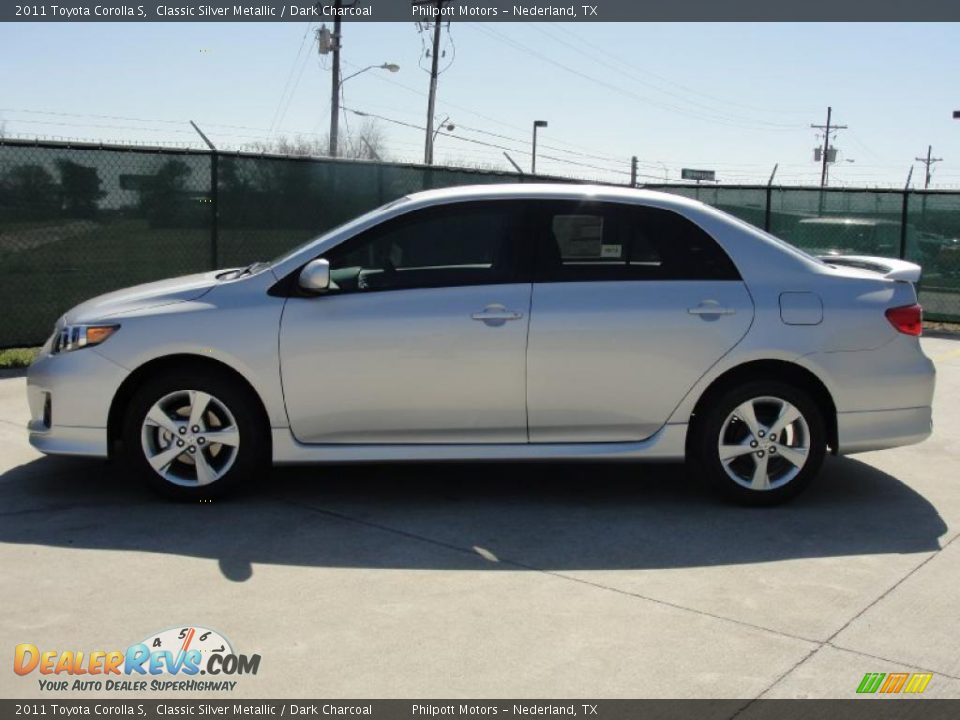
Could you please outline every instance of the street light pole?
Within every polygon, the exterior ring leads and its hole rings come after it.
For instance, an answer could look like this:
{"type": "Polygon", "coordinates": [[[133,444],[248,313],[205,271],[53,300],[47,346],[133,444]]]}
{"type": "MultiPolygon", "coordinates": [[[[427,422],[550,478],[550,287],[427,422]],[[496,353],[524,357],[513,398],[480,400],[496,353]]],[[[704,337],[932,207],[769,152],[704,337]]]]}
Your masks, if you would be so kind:
{"type": "Polygon", "coordinates": [[[341,87],[347,80],[372,69],[382,69],[394,73],[399,71],[399,65],[391,63],[384,63],[380,65],[370,65],[359,70],[344,78],[340,82],[341,87]]]}
{"type": "Polygon", "coordinates": [[[338,154],[338,135],[340,104],[340,97],[343,84],[348,80],[372,69],[383,69],[395,74],[399,69],[399,65],[392,63],[384,63],[380,65],[371,65],[361,69],[340,80],[339,41],[339,29],[340,25],[339,20],[334,23],[335,30],[332,36],[334,60],[333,61],[334,71],[332,79],[331,112],[328,154],[335,158],[338,154]]]}
{"type": "Polygon", "coordinates": [[[449,116],[446,116],[439,124],[433,132],[431,143],[431,165],[433,161],[433,151],[437,135],[443,130],[451,132],[455,129],[455,125],[449,121],[449,116]]]}
{"type": "Polygon", "coordinates": [[[539,128],[546,128],[548,125],[547,121],[543,120],[535,120],[533,123],[532,150],[531,167],[531,174],[536,175],[536,162],[537,140],[537,132],[539,128]]]}

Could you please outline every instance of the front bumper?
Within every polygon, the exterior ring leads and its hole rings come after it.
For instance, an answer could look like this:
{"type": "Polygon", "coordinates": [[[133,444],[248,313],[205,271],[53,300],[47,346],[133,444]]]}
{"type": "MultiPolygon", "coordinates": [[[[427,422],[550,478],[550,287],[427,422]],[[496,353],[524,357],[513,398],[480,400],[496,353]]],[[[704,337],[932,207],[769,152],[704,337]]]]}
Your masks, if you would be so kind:
{"type": "Polygon", "coordinates": [[[89,457],[107,457],[108,453],[107,432],[106,428],[58,427],[47,428],[32,421],[28,425],[29,441],[32,446],[44,454],[89,457]]]}
{"type": "Polygon", "coordinates": [[[27,396],[31,418],[27,426],[30,444],[43,453],[79,456],[106,457],[108,453],[107,429],[110,404],[128,371],[97,353],[94,347],[55,355],[43,354],[29,367],[27,379],[27,396]]]}

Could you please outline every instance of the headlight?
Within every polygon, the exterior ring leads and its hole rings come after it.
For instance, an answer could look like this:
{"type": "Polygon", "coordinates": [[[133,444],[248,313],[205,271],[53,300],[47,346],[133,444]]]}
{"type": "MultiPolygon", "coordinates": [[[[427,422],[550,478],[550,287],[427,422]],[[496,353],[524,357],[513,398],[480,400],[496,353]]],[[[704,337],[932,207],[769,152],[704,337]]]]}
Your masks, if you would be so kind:
{"type": "Polygon", "coordinates": [[[119,325],[67,325],[54,337],[51,350],[52,354],[71,351],[100,344],[106,340],[119,329],[119,325]]]}

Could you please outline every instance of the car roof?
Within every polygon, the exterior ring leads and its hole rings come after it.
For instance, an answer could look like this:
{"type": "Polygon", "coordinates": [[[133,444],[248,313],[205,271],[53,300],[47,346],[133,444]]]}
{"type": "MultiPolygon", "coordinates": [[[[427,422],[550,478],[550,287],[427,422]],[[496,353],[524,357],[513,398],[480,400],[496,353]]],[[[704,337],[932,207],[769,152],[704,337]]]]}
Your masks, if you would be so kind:
{"type": "Polygon", "coordinates": [[[703,203],[680,195],[641,189],[606,185],[569,183],[498,183],[492,184],[458,186],[424,191],[407,195],[410,200],[424,203],[456,201],[516,198],[521,199],[541,198],[548,199],[569,199],[586,200],[591,199],[618,202],[643,203],[650,202],[662,207],[704,207],[703,203]]]}
{"type": "Polygon", "coordinates": [[[801,219],[798,224],[837,225],[862,226],[896,225],[900,224],[892,220],[882,219],[861,218],[853,217],[814,217],[801,219]]]}

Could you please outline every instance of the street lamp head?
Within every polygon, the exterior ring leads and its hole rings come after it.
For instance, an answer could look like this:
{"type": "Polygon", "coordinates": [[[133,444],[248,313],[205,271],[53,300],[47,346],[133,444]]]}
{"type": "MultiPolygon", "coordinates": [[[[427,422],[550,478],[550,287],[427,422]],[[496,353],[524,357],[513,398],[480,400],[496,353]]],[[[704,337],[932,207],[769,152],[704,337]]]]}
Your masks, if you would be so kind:
{"type": "Polygon", "coordinates": [[[544,120],[535,120],[534,123],[534,127],[540,128],[544,128],[548,126],[548,122],[544,120]]]}
{"type": "Polygon", "coordinates": [[[398,64],[392,63],[385,63],[380,66],[380,68],[388,71],[394,73],[398,72],[400,68],[398,64]]]}
{"type": "Polygon", "coordinates": [[[448,131],[454,131],[456,127],[453,123],[450,123],[446,125],[445,124],[444,129],[448,131]]]}

